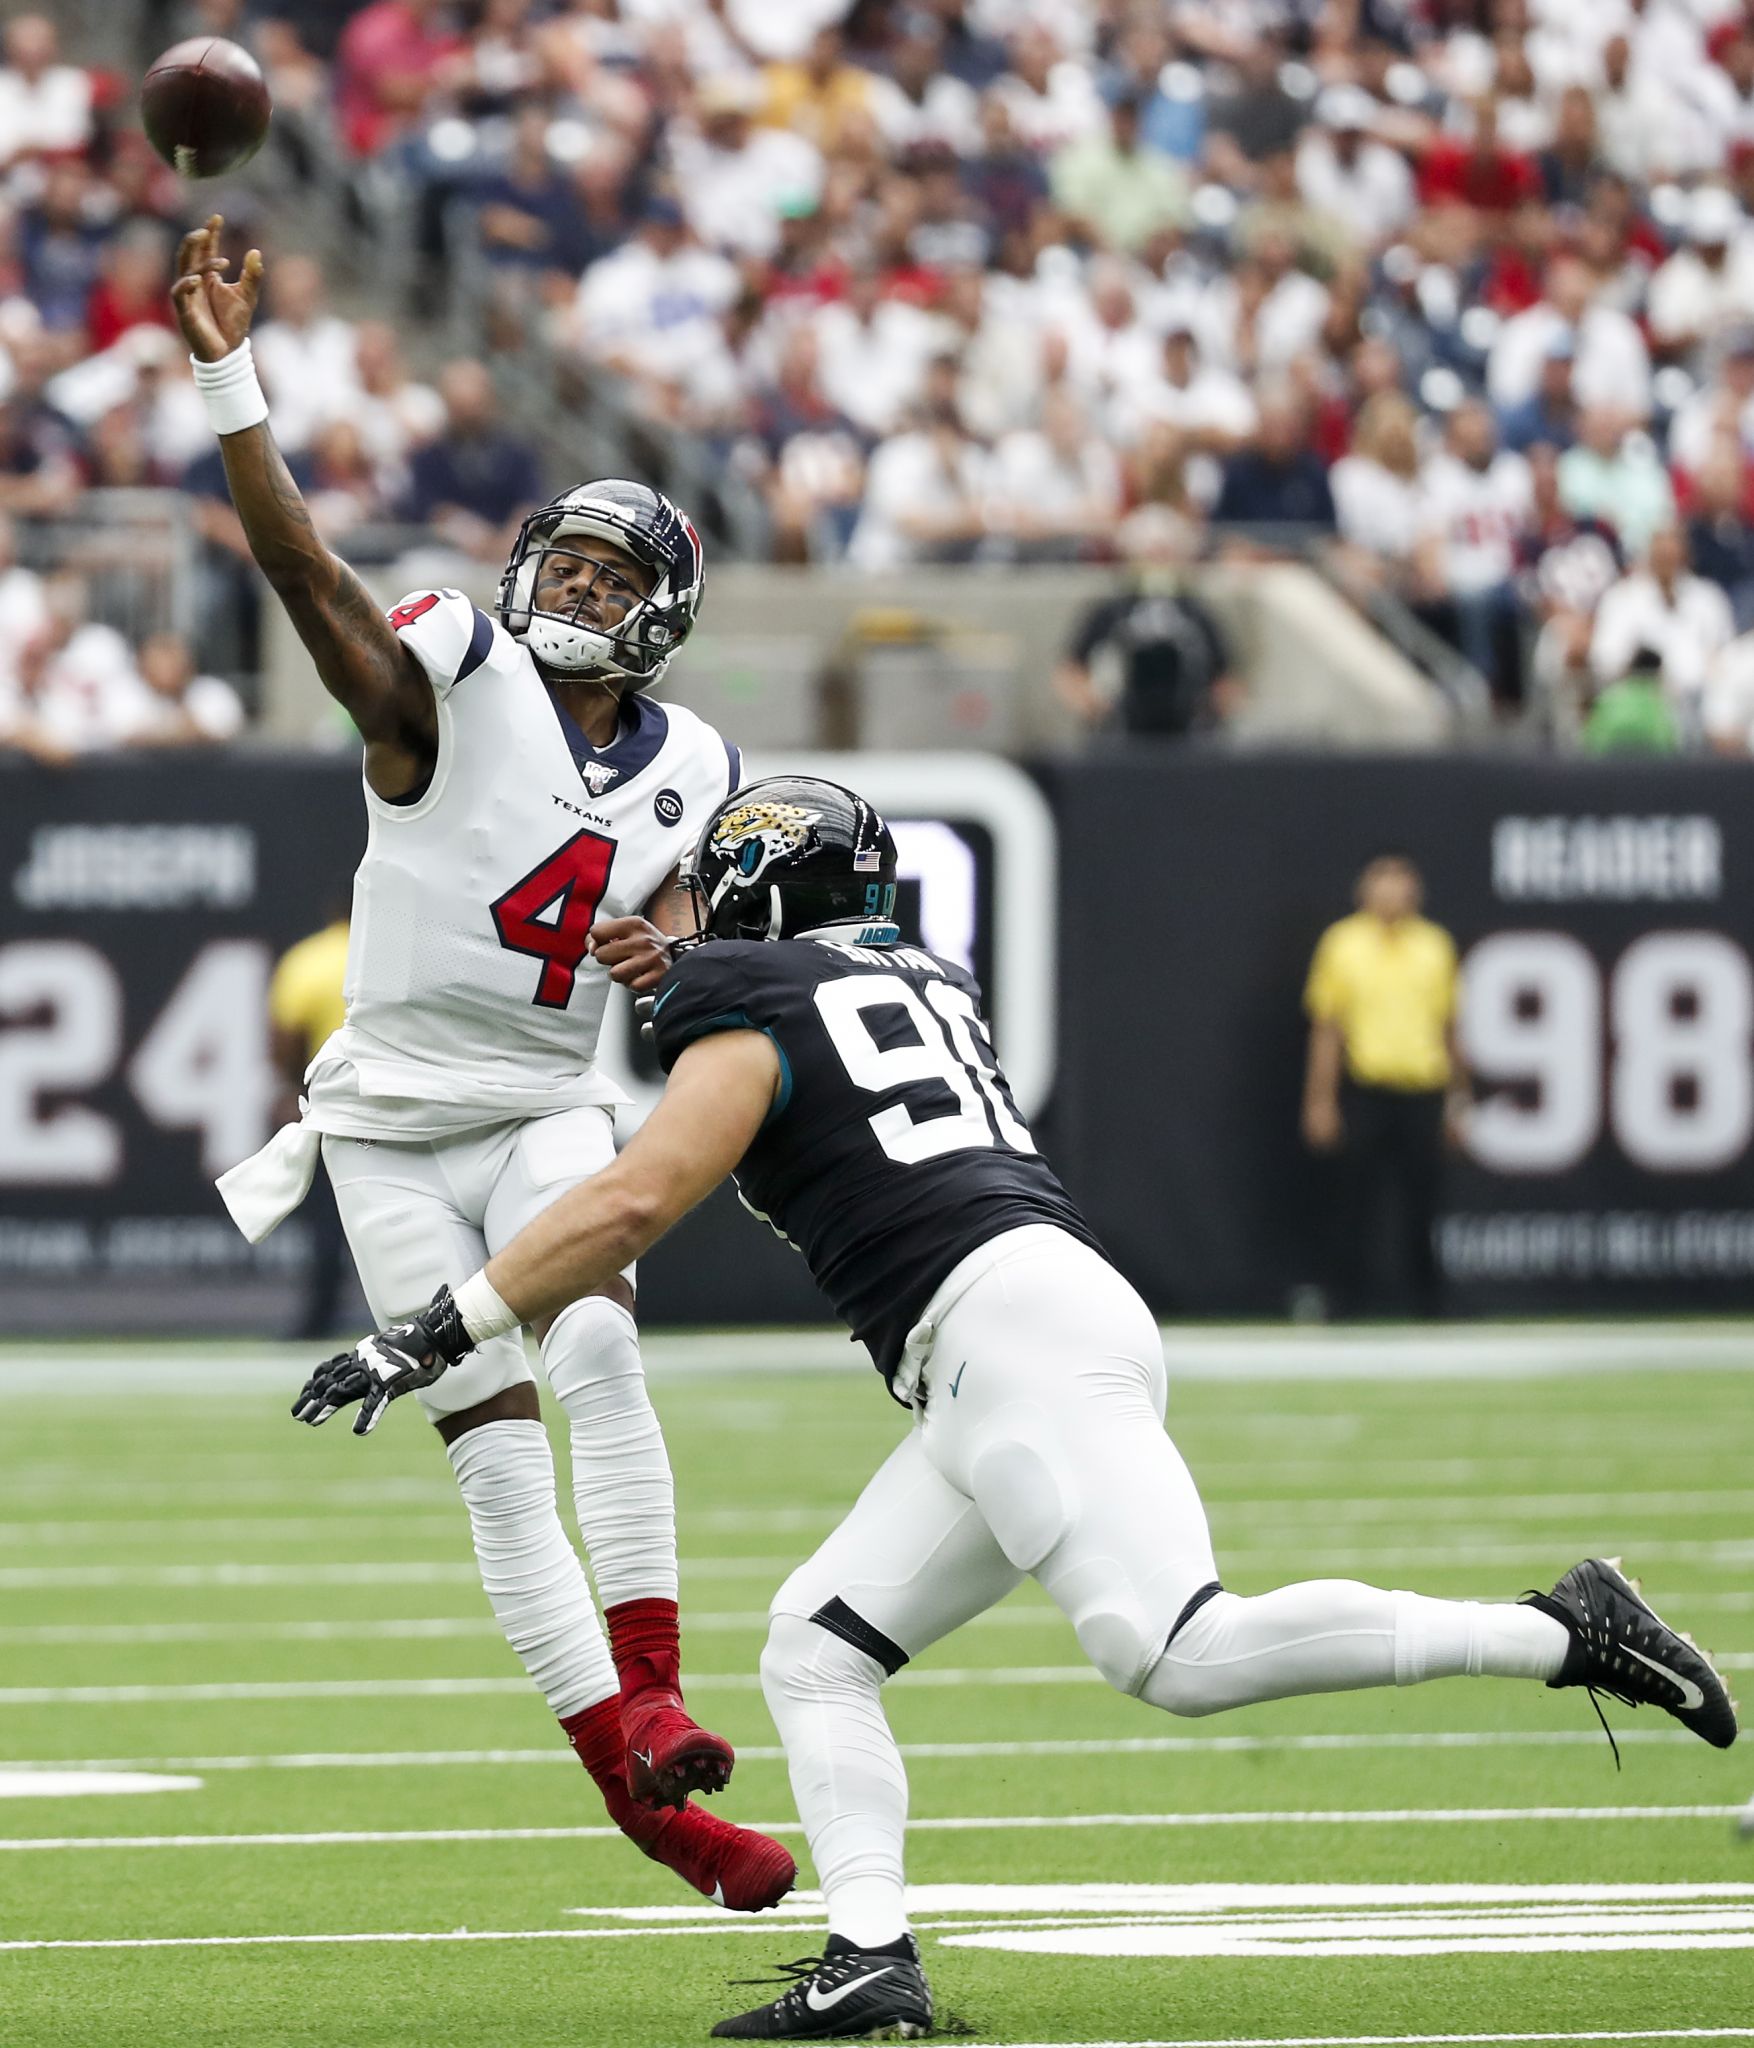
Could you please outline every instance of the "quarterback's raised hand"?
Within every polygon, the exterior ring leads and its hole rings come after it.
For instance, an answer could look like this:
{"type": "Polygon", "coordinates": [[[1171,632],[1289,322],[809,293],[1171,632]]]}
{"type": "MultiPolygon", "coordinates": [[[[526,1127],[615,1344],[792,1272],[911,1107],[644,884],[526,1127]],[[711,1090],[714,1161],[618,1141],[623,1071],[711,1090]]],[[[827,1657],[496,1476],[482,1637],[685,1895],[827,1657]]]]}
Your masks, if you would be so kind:
{"type": "Polygon", "coordinates": [[[473,1348],[448,1286],[441,1286],[426,1309],[365,1339],[356,1349],[325,1361],[309,1378],[291,1409],[295,1418],[315,1427],[355,1400],[362,1405],[353,1427],[356,1435],[370,1434],[390,1402],[407,1393],[430,1385],[473,1348]]]}

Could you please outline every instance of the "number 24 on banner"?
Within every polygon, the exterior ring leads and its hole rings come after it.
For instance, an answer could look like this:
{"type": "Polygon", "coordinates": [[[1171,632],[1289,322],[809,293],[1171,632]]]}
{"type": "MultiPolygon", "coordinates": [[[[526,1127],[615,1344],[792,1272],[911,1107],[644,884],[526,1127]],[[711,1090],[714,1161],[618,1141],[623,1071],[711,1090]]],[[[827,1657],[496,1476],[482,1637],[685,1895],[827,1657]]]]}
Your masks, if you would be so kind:
{"type": "Polygon", "coordinates": [[[1511,1175],[1558,1174],[1579,1165],[1607,1127],[1629,1161],[1655,1173],[1702,1173],[1734,1165],[1754,1137],[1754,972],[1743,949],[1721,934],[1699,931],[1656,932],[1633,941],[1607,974],[1579,939],[1554,931],[1525,931],[1490,935],[1471,948],[1463,964],[1462,1046],[1481,1082],[1502,1086],[1482,1100],[1471,1121],[1467,1148],[1482,1166],[1511,1175]]]}

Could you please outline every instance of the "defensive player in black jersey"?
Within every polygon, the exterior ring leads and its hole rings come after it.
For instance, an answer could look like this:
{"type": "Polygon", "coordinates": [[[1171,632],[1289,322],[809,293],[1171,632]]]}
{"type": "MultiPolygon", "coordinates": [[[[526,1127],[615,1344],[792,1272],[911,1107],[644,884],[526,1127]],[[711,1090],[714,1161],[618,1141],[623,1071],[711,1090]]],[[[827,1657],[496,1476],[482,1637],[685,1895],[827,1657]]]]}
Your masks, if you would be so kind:
{"type": "Polygon", "coordinates": [[[933,2005],[903,1904],[904,1771],[879,1701],[883,1680],[1032,1574],[1064,1611],[1092,1662],[1117,1690],[1188,1716],[1290,1695],[1482,1673],[1585,1686],[1662,1707],[1709,1742],[1725,1747],[1737,1732],[1733,1703],[1708,1659],[1660,1620],[1613,1564],[1587,1560],[1546,1593],[1503,1604],[1442,1601],[1343,1581],[1308,1582],[1247,1599],[1222,1591],[1196,1487],[1164,1428],[1165,1370],[1158,1329],[1040,1156],[995,1060],[973,982],[955,965],[898,942],[893,841],[879,817],[856,795],[821,780],[783,777],[746,788],[708,822],[692,874],[705,942],[683,949],[656,995],[652,1026],[669,1082],[664,1099],[613,1167],[561,1198],[452,1294],[317,1371],[294,1411],[314,1423],[357,1398],[364,1431],[394,1396],[431,1380],[489,1335],[554,1311],[625,1266],[733,1170],[745,1201],[793,1242],[917,1425],[868,1485],[845,1522],[776,1595],[761,1673],[828,1908],[827,1950],[774,2002],[720,2023],[715,2035],[748,2038],[912,2037],[930,2030],[933,2005]]]}

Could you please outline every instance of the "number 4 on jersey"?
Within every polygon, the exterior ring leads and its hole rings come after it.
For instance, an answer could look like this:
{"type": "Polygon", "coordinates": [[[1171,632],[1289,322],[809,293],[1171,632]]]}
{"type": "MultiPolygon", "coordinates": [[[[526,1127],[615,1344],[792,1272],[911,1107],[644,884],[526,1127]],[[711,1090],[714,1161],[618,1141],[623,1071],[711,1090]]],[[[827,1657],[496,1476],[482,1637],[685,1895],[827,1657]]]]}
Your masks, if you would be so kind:
{"type": "Polygon", "coordinates": [[[577,969],[588,953],[588,934],[606,890],[616,844],[611,838],[583,829],[492,904],[491,911],[502,946],[540,959],[543,963],[532,1002],[543,1007],[566,1008],[573,991],[577,969]]]}

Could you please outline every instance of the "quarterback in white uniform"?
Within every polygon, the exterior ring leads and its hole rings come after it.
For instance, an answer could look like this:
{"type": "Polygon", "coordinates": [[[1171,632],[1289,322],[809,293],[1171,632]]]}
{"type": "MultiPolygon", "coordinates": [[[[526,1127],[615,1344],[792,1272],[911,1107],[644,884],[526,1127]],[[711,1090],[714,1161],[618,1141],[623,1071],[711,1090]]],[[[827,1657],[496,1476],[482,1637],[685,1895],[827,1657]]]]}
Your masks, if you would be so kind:
{"type": "MultiPolygon", "coordinates": [[[[566,493],[526,518],[502,580],[494,620],[455,590],[416,591],[384,617],[353,573],[322,544],[272,438],[247,339],[263,269],[252,251],[237,284],[225,282],[216,219],[184,240],[173,296],[250,546],[329,688],[362,733],[369,843],[355,882],[344,1021],[308,1069],[306,1115],[220,1183],[234,1219],[257,1240],[304,1198],[321,1150],[373,1313],[393,1320],[475,1268],[562,1194],[611,1163],[617,1090],[595,1063],[610,978],[640,989],[660,979],[688,913],[674,881],[681,854],[738,780],[737,754],[693,713],[645,698],[694,624],[703,562],[695,528],[668,500],[641,484],[599,480],[566,493]]],[[[796,1875],[787,1849],[689,1803],[688,1793],[721,1789],[734,1761],[730,1745],[694,1724],[680,1697],[673,1479],[639,1359],[631,1268],[534,1328],[553,1393],[569,1419],[576,1505],[609,1629],[606,1643],[581,1562],[559,1519],[553,1463],[520,1331],[509,1332],[424,1397],[469,1510],[482,1581],[499,1622],[624,1830],[649,1854],[725,1905],[751,1911],[777,1902],[796,1875]]]]}

